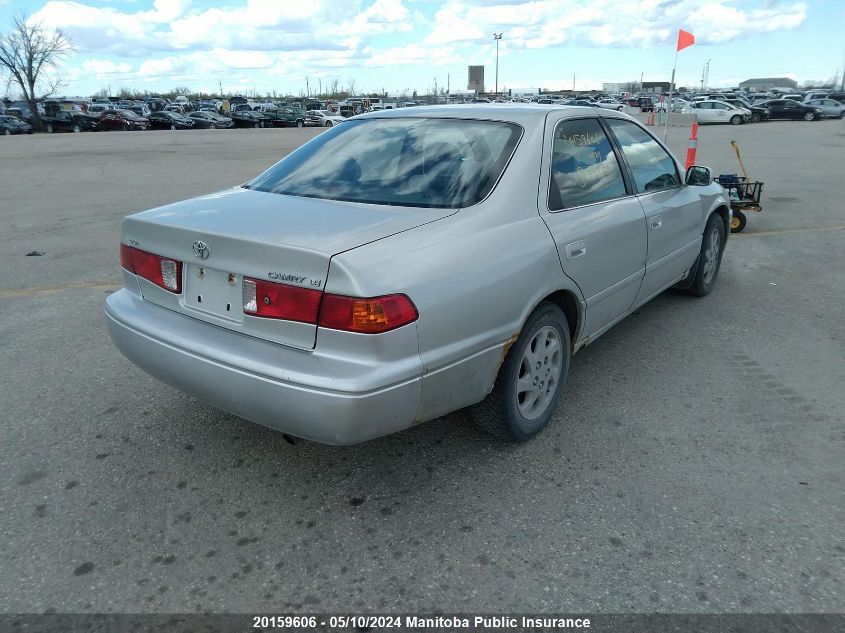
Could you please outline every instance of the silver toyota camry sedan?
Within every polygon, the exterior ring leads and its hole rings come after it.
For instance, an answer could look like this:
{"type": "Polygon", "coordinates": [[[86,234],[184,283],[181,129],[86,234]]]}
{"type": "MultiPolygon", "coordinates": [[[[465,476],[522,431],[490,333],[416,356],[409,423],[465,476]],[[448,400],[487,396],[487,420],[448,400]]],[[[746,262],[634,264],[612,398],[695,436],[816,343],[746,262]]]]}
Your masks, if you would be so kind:
{"type": "Polygon", "coordinates": [[[298,437],[333,444],[350,444],[385,435],[466,407],[481,428],[517,442],[531,438],[546,426],[560,402],[572,355],[656,295],[673,286],[700,297],[715,285],[731,219],[729,201],[706,167],[692,167],[686,172],[664,145],[634,119],[612,110],[530,105],[499,106],[473,105],[392,110],[359,116],[322,133],[243,186],[131,215],[123,221],[120,250],[125,287],[106,299],[107,324],[114,343],[127,358],[158,379],[236,415],[298,437]]]}

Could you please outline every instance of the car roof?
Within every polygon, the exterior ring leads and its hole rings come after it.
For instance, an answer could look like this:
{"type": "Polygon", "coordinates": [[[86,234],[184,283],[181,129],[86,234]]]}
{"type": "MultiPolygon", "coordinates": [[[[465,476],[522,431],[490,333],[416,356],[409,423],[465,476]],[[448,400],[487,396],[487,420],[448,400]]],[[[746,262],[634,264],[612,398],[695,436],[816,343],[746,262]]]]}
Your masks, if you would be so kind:
{"type": "Polygon", "coordinates": [[[388,118],[449,118],[506,121],[526,125],[542,125],[549,113],[561,113],[581,118],[590,113],[597,117],[633,119],[628,115],[612,110],[598,108],[588,109],[582,106],[568,106],[531,103],[491,104],[465,104],[422,106],[375,111],[356,116],[355,119],[388,118]]]}

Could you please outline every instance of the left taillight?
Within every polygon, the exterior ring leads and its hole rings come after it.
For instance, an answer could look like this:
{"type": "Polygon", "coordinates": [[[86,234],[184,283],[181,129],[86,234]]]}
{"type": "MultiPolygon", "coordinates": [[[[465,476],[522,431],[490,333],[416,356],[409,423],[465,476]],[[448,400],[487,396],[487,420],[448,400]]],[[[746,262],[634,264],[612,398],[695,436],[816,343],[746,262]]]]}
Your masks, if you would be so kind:
{"type": "Polygon", "coordinates": [[[121,266],[128,271],[141,277],[173,293],[181,293],[182,275],[182,263],[183,262],[151,253],[136,248],[121,244],[120,251],[121,266]]]}

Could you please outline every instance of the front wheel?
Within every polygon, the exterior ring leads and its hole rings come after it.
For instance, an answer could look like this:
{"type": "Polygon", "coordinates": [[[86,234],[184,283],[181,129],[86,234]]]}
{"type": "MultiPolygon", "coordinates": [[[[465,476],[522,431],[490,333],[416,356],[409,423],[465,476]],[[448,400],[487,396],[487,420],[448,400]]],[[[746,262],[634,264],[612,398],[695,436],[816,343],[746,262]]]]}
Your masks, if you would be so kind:
{"type": "Polygon", "coordinates": [[[325,123],[325,127],[332,127],[333,125],[334,124],[330,121],[328,121],[325,123]]]}
{"type": "Polygon", "coordinates": [[[209,129],[216,129],[216,124],[213,123],[209,125],[209,129]]]}
{"type": "Polygon", "coordinates": [[[760,122],[761,120],[761,115],[758,113],[752,113],[751,117],[751,121],[754,123],[760,122]]]}
{"type": "Polygon", "coordinates": [[[569,324],[561,309],[554,304],[545,302],[539,305],[528,319],[521,333],[508,352],[496,378],[493,389],[486,399],[469,409],[470,416],[480,428],[494,435],[516,442],[526,441],[541,431],[549,422],[560,400],[570,364],[571,351],[569,324]]]}
{"type": "Polygon", "coordinates": [[[747,216],[743,211],[739,210],[734,210],[730,226],[730,233],[738,233],[744,230],[746,226],[747,222],[747,216]]]}
{"type": "Polygon", "coordinates": [[[173,123],[170,127],[171,130],[176,130],[176,125],[174,124],[173,123]]]}
{"type": "Polygon", "coordinates": [[[725,232],[724,222],[719,215],[714,213],[709,218],[704,231],[698,264],[693,282],[688,291],[694,296],[703,297],[710,293],[715,285],[718,276],[724,244],[725,232]]]}
{"type": "Polygon", "coordinates": [[[730,122],[733,125],[738,125],[742,123],[742,117],[739,115],[735,115],[731,117],[730,122]]]}
{"type": "Polygon", "coordinates": [[[78,125],[74,125],[72,129],[72,132],[78,134],[82,132],[82,130],[80,126],[78,125]]]}
{"type": "Polygon", "coordinates": [[[805,112],[803,119],[806,121],[812,121],[816,118],[815,114],[811,112],[807,112],[806,114],[805,112]]]}
{"type": "Polygon", "coordinates": [[[46,127],[46,131],[49,133],[53,133],[54,131],[52,124],[48,124],[46,127]]]}
{"type": "Polygon", "coordinates": [[[301,120],[297,120],[296,125],[296,127],[301,128],[304,126],[304,122],[301,120]]]}
{"type": "Polygon", "coordinates": [[[11,133],[10,129],[6,128],[4,131],[4,135],[8,136],[12,134],[11,133]]]}

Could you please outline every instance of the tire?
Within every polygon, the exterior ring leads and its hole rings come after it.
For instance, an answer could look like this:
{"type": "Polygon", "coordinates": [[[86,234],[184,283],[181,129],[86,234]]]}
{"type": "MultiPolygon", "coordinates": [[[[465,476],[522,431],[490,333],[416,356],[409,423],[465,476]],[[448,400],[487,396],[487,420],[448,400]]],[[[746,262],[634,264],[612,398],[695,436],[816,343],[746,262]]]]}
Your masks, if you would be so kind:
{"type": "Polygon", "coordinates": [[[172,124],[170,127],[171,130],[176,130],[176,128],[175,124],[172,124]]]}
{"type": "Polygon", "coordinates": [[[620,112],[623,110],[623,107],[621,106],[615,109],[620,112]]]}
{"type": "Polygon", "coordinates": [[[738,233],[743,231],[746,226],[747,222],[747,216],[743,211],[739,210],[734,210],[730,228],[730,233],[738,233]]]}
{"type": "Polygon", "coordinates": [[[692,296],[703,297],[711,292],[716,283],[725,242],[725,228],[723,220],[719,215],[714,213],[709,218],[704,231],[701,249],[699,256],[694,279],[688,291],[692,296]]]}
{"type": "Polygon", "coordinates": [[[47,133],[54,133],[54,129],[52,125],[53,124],[47,124],[46,128],[47,133]]]}
{"type": "Polygon", "coordinates": [[[72,132],[78,134],[82,132],[82,130],[80,126],[78,125],[74,125],[72,129],[72,132]]]}
{"type": "Polygon", "coordinates": [[[129,126],[127,124],[123,124],[121,127],[121,128],[123,131],[127,131],[129,130],[129,126]]]}
{"type": "Polygon", "coordinates": [[[730,122],[733,125],[740,125],[742,122],[742,117],[739,115],[735,115],[731,117],[730,122]]]}
{"type": "Polygon", "coordinates": [[[297,128],[301,128],[305,125],[304,124],[302,120],[297,120],[296,125],[297,128]]]}
{"type": "Polygon", "coordinates": [[[209,125],[209,129],[216,129],[216,124],[212,123],[209,125]]]}
{"type": "Polygon", "coordinates": [[[815,120],[816,116],[815,113],[809,112],[808,112],[804,114],[803,119],[803,120],[807,121],[811,121],[815,120]]]}
{"type": "Polygon", "coordinates": [[[333,122],[329,121],[328,120],[325,124],[325,127],[331,127],[333,126],[333,122]]]}
{"type": "Polygon", "coordinates": [[[257,129],[261,126],[260,125],[257,121],[254,125],[254,128],[257,129]]]}
{"type": "Polygon", "coordinates": [[[478,427],[496,436],[515,442],[527,441],[547,426],[559,403],[570,365],[571,350],[569,325],[563,312],[555,304],[544,302],[537,307],[528,319],[516,341],[507,353],[496,378],[492,392],[481,402],[469,408],[469,415],[478,427]],[[537,394],[530,401],[526,394],[537,394]]]}
{"type": "Polygon", "coordinates": [[[11,135],[11,132],[7,127],[4,131],[4,135],[8,136],[11,135]]]}
{"type": "Polygon", "coordinates": [[[756,123],[761,121],[761,117],[760,113],[752,113],[751,118],[751,122],[756,123]]]}

